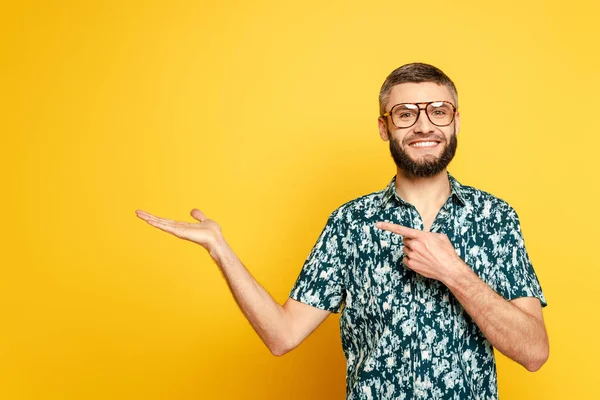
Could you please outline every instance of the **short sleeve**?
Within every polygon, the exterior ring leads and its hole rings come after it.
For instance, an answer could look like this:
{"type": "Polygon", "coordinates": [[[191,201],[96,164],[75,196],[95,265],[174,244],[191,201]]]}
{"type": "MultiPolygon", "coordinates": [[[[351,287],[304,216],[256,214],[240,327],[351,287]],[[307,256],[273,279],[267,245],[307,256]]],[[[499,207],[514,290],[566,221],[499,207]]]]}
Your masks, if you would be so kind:
{"type": "Polygon", "coordinates": [[[335,211],[329,217],[327,223],[309,254],[289,295],[293,299],[309,305],[336,313],[340,312],[341,305],[345,297],[345,292],[343,276],[344,258],[343,252],[341,220],[337,218],[335,211]]]}
{"type": "Polygon", "coordinates": [[[521,297],[535,297],[540,300],[542,307],[548,306],[540,284],[529,257],[528,253],[526,249],[518,215],[513,208],[509,206],[507,211],[503,220],[503,225],[497,238],[497,259],[495,277],[497,292],[508,300],[510,300],[521,297]]]}

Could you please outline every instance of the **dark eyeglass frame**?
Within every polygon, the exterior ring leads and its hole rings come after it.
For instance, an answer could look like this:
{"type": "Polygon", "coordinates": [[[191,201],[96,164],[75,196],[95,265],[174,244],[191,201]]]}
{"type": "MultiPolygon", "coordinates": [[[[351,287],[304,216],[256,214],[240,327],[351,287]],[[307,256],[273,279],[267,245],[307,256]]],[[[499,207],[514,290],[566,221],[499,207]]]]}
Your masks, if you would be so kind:
{"type": "Polygon", "coordinates": [[[434,103],[438,103],[442,102],[450,105],[453,109],[452,118],[449,123],[441,125],[436,123],[432,121],[428,113],[426,111],[425,114],[431,123],[436,126],[441,127],[447,126],[451,124],[454,120],[456,113],[457,109],[451,102],[447,101],[441,101],[437,100],[439,101],[434,101],[418,103],[399,103],[394,105],[388,112],[384,113],[381,117],[387,117],[389,116],[391,120],[393,125],[397,127],[402,129],[411,127],[419,120],[421,110],[426,110],[430,104],[434,103]],[[400,127],[395,124],[392,115],[393,110],[398,106],[404,105],[409,104],[416,106],[418,110],[417,116],[412,124],[408,126],[404,126],[400,127]],[[424,108],[419,107],[420,104],[425,104],[424,108]]]}

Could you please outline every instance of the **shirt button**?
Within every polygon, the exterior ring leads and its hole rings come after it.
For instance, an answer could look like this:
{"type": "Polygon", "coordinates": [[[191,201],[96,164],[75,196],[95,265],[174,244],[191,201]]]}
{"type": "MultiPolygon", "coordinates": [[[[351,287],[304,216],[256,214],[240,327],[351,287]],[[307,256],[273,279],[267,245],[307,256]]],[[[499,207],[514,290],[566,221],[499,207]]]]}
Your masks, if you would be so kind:
{"type": "Polygon", "coordinates": [[[423,343],[420,344],[420,349],[423,350],[426,348],[426,345],[423,343]]]}
{"type": "Polygon", "coordinates": [[[422,298],[419,300],[421,304],[424,304],[425,303],[425,299],[423,298],[422,298]]]}

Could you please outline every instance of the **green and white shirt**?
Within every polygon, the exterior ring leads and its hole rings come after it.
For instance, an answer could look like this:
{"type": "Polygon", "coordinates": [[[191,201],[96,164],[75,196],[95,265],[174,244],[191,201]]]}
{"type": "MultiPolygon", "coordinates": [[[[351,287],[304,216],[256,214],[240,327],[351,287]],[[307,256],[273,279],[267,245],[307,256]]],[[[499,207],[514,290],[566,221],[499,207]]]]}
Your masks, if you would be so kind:
{"type": "MultiPolygon", "coordinates": [[[[423,230],[423,222],[416,208],[396,195],[395,175],[386,188],[347,202],[332,212],[316,243],[307,258],[290,295],[295,300],[336,313],[340,313],[340,334],[344,353],[347,361],[346,400],[373,399],[469,399],[487,400],[498,398],[496,367],[493,347],[447,287],[439,281],[422,276],[404,266],[402,236],[375,227],[376,221],[386,221],[423,230]]],[[[495,291],[507,300],[530,296],[538,298],[544,308],[547,303],[525,247],[517,213],[508,203],[486,192],[461,184],[448,172],[451,188],[451,194],[436,216],[430,230],[447,235],[457,253],[474,272],[495,291]]]]}

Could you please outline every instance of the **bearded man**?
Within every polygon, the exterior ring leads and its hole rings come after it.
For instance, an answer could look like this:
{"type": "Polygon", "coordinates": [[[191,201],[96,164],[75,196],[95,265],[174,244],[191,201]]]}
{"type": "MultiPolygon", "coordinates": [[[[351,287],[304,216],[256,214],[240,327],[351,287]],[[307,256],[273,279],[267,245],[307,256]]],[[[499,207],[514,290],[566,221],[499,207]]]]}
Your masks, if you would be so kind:
{"type": "Polygon", "coordinates": [[[175,222],[138,211],[138,216],[154,226],[205,247],[220,268],[241,310],[272,353],[279,356],[295,348],[331,314],[340,312],[340,330],[343,350],[347,361],[346,396],[348,400],[373,399],[498,399],[495,348],[533,373],[548,359],[549,343],[541,309],[548,305],[526,250],[517,213],[507,202],[489,193],[462,184],[446,170],[456,151],[460,120],[457,91],[453,82],[439,69],[429,64],[413,63],[399,67],[387,77],[380,91],[379,135],[388,142],[397,172],[385,188],[350,201],[333,211],[303,266],[286,302],[281,306],[256,282],[225,241],[219,225],[195,208],[190,214],[200,223],[175,222]]]}

